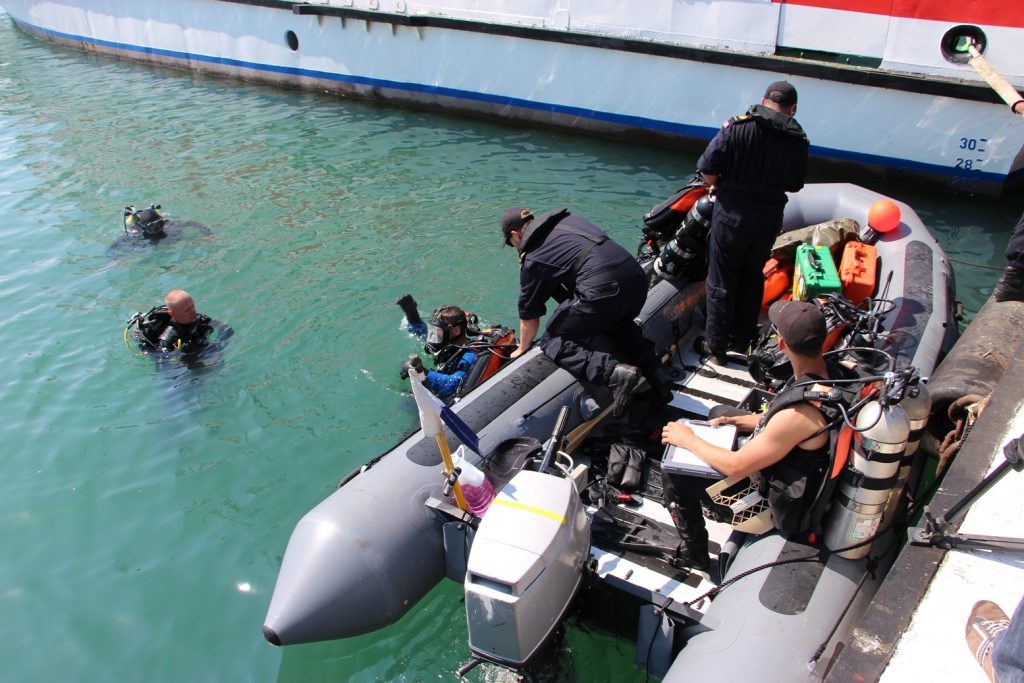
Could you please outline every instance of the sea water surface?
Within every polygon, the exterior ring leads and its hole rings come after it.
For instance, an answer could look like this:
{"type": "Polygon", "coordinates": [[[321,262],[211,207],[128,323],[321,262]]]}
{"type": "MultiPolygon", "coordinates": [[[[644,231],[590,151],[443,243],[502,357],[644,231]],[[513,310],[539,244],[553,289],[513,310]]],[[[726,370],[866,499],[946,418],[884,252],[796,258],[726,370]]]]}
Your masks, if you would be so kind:
{"type": "MultiPolygon", "coordinates": [[[[468,657],[460,586],[446,581],[400,622],[379,632],[344,641],[276,649],[264,642],[260,631],[285,546],[296,520],[333,490],[341,476],[397,442],[417,420],[398,367],[418,344],[401,331],[397,297],[411,291],[425,313],[442,304],[459,303],[487,321],[515,324],[517,284],[516,255],[499,247],[498,218],[506,206],[569,207],[595,221],[632,249],[642,214],[683,183],[695,166],[694,155],[213,79],[90,56],[45,44],[25,35],[0,10],[0,442],[5,474],[0,479],[0,681],[447,681],[468,657]],[[165,373],[121,342],[125,322],[134,311],[146,311],[174,286],[189,289],[201,310],[236,330],[221,364],[198,371],[165,373]],[[159,202],[173,218],[203,222],[213,235],[187,231],[181,241],[110,257],[107,250],[120,234],[123,206],[159,202]]],[[[867,182],[915,207],[957,263],[959,296],[971,313],[985,301],[999,273],[972,264],[1000,266],[1007,236],[1022,208],[1020,199],[996,201],[867,182]]],[[[632,646],[576,624],[561,643],[560,681],[641,681],[632,646]]],[[[482,666],[470,680],[505,680],[508,675],[482,666]]]]}

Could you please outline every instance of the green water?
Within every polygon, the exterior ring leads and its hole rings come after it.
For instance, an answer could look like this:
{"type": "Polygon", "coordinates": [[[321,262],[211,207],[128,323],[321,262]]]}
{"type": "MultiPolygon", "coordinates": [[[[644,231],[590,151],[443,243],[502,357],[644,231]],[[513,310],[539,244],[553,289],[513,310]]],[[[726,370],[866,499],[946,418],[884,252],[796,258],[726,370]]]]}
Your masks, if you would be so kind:
{"type": "MultiPolygon", "coordinates": [[[[459,586],[445,582],[401,622],[380,632],[347,641],[276,649],[263,642],[260,630],[286,543],[295,522],[353,468],[395,443],[416,420],[396,370],[416,344],[400,330],[396,297],[412,291],[424,309],[459,302],[487,321],[514,323],[518,268],[511,251],[498,248],[497,220],[504,206],[572,207],[633,248],[641,214],[681,183],[696,159],[679,153],[259,87],[97,58],[46,45],[21,34],[0,10],[0,407],[4,476],[0,481],[0,624],[0,681],[295,681],[448,680],[467,657],[459,586]],[[181,286],[193,293],[199,309],[236,329],[220,368],[168,377],[122,345],[121,334],[128,315],[156,304],[167,289],[181,286]],[[201,221],[213,232],[111,260],[105,253],[120,231],[120,208],[153,200],[178,219],[201,221]]],[[[877,188],[913,205],[956,259],[999,266],[1009,230],[1024,206],[1021,200],[988,201],[876,184],[877,188]]],[[[563,643],[561,681],[641,681],[629,644],[574,626],[563,643]]],[[[959,295],[971,312],[985,302],[998,273],[958,264],[959,295]]],[[[470,680],[508,680],[500,671],[481,667],[470,680]]]]}

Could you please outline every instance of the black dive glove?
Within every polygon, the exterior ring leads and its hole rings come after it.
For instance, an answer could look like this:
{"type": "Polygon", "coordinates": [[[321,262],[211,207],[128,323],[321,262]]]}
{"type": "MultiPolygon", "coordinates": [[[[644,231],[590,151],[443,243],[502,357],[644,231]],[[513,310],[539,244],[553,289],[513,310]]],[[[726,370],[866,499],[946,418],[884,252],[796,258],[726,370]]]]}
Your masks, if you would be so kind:
{"type": "Polygon", "coordinates": [[[400,379],[408,379],[410,370],[414,370],[421,375],[425,375],[426,371],[424,367],[422,359],[416,354],[411,354],[407,360],[403,364],[400,373],[400,379]]]}
{"type": "Polygon", "coordinates": [[[406,294],[395,302],[402,310],[405,315],[407,320],[410,325],[419,325],[423,322],[418,311],[417,303],[413,298],[411,294],[406,294]]]}

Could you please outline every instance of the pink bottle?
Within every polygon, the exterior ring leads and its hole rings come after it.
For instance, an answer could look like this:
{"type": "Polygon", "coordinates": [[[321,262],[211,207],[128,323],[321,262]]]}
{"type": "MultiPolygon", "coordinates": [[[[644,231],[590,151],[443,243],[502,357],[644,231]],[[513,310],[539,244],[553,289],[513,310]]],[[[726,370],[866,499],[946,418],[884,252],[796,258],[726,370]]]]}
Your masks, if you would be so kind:
{"type": "Polygon", "coordinates": [[[483,516],[496,494],[492,484],[480,470],[465,458],[464,447],[460,446],[456,454],[455,467],[461,469],[459,480],[462,493],[470,512],[479,517],[483,516]]]}

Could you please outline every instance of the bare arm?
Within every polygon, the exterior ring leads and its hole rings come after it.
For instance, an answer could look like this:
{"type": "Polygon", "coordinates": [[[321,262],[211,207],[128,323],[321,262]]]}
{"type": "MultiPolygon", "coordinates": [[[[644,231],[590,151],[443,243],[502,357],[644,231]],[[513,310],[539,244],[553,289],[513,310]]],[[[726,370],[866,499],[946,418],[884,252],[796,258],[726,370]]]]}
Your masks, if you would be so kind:
{"type": "Polygon", "coordinates": [[[764,430],[748,441],[739,450],[734,452],[711,444],[697,437],[689,427],[682,423],[674,422],[668,424],[663,428],[662,443],[689,449],[709,465],[729,477],[744,477],[778,462],[799,444],[808,441],[805,447],[812,448],[822,445],[828,438],[828,433],[808,439],[825,424],[819,410],[807,404],[798,404],[790,408],[783,410],[771,418],[764,430]]]}
{"type": "Polygon", "coordinates": [[[510,354],[510,358],[514,359],[519,357],[528,351],[534,340],[539,329],[540,321],[539,317],[534,319],[520,320],[520,328],[519,345],[517,349],[510,354]]]}
{"type": "Polygon", "coordinates": [[[749,414],[745,415],[723,416],[710,420],[710,424],[715,425],[736,425],[739,431],[745,433],[753,432],[757,426],[760,419],[760,414],[749,414]]]}
{"type": "Polygon", "coordinates": [[[710,187],[715,187],[719,178],[719,174],[711,174],[702,172],[701,175],[705,181],[710,187]]]}

